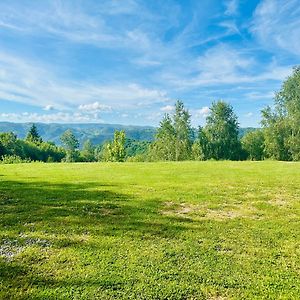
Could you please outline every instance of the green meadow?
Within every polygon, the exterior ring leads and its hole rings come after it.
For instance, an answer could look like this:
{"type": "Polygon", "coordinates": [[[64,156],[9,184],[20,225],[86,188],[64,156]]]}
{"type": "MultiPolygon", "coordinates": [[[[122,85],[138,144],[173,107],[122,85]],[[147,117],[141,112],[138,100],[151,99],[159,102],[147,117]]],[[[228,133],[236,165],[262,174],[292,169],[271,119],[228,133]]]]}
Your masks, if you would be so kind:
{"type": "Polygon", "coordinates": [[[300,299],[300,164],[283,162],[208,162],[143,163],[105,163],[45,164],[41,163],[0,165],[0,299],[238,299],[300,299]]]}

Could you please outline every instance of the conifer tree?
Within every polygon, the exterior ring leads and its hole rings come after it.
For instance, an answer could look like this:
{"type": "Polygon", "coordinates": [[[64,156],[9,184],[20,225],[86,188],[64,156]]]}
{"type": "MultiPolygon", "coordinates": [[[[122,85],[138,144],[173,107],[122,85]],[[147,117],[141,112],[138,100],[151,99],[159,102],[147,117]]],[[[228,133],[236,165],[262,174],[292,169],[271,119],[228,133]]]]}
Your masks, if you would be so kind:
{"type": "Polygon", "coordinates": [[[35,143],[41,143],[42,141],[42,139],[39,134],[37,128],[35,124],[31,124],[33,125],[31,126],[26,137],[26,141],[32,142],[35,143]]]}

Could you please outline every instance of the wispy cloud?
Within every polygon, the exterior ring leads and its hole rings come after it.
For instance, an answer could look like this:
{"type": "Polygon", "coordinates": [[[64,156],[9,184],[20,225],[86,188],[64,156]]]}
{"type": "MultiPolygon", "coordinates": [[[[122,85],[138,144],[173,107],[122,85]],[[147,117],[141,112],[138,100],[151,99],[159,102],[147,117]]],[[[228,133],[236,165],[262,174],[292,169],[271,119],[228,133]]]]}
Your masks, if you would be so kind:
{"type": "Polygon", "coordinates": [[[164,103],[170,101],[166,92],[156,89],[149,89],[135,83],[119,83],[102,85],[83,81],[65,80],[56,76],[53,72],[46,69],[45,66],[38,66],[33,63],[6,54],[0,53],[0,65],[1,69],[0,78],[0,98],[11,101],[35,105],[41,107],[47,108],[54,107],[58,109],[75,109],[79,106],[81,110],[117,108],[130,108],[134,109],[137,105],[140,106],[156,103],[164,103]]]}
{"type": "Polygon", "coordinates": [[[167,105],[160,108],[160,110],[164,112],[170,112],[174,111],[175,107],[172,105],[167,105]]]}
{"type": "Polygon", "coordinates": [[[190,74],[185,74],[184,78],[178,77],[176,73],[165,74],[166,78],[176,86],[187,88],[209,85],[228,85],[246,83],[251,83],[261,81],[275,80],[277,81],[285,79],[291,72],[292,66],[280,66],[275,59],[261,67],[256,58],[247,51],[240,50],[223,44],[220,44],[207,50],[203,55],[198,57],[196,61],[190,68],[190,74]]]}
{"type": "Polygon", "coordinates": [[[300,57],[300,8],[298,0],[288,0],[284,1],[276,0],[262,0],[255,12],[253,22],[251,29],[252,32],[258,39],[269,51],[273,51],[279,48],[286,51],[294,54],[300,57]]]}
{"type": "MultiPolygon", "coordinates": [[[[133,14],[139,12],[141,17],[143,17],[142,9],[134,0],[114,1],[104,1],[94,4],[89,8],[95,11],[92,15],[84,10],[88,5],[81,7],[78,2],[68,1],[57,1],[45,2],[35,6],[31,5],[26,6],[21,3],[16,6],[5,3],[0,3],[0,28],[4,27],[11,30],[21,31],[25,34],[30,35],[37,36],[41,35],[51,37],[55,37],[75,43],[90,44],[102,48],[132,47],[134,40],[130,34],[130,28],[126,27],[122,30],[116,30],[112,25],[113,23],[107,21],[107,16],[116,16],[124,14],[133,14]]],[[[141,46],[136,43],[135,47],[141,46]]]]}
{"type": "MultiPolygon", "coordinates": [[[[22,108],[29,104],[31,110],[36,109],[37,115],[27,115],[38,120],[84,120],[88,118],[95,120],[110,116],[113,123],[120,118],[155,124],[164,113],[172,110],[173,99],[180,98],[199,119],[203,120],[211,101],[217,99],[233,99],[239,108],[247,104],[271,101],[273,92],[290,73],[300,54],[300,8],[297,0],[262,0],[255,10],[243,15],[245,8],[239,0],[207,1],[174,1],[117,0],[89,1],[55,0],[51,1],[28,2],[17,1],[0,3],[0,102],[22,103],[22,108]]],[[[244,117],[249,107],[244,107],[240,115],[244,117]]],[[[21,114],[9,116],[21,119],[26,117],[21,114]]],[[[8,104],[3,111],[8,112],[8,104]]]]}
{"type": "Polygon", "coordinates": [[[239,2],[239,0],[229,0],[225,2],[225,15],[231,16],[237,14],[239,2]]]}
{"type": "Polygon", "coordinates": [[[98,102],[94,102],[94,103],[83,104],[79,105],[78,109],[82,111],[89,112],[96,112],[107,111],[111,111],[112,109],[112,107],[108,105],[102,104],[98,102]]]}
{"type": "Polygon", "coordinates": [[[195,116],[205,117],[209,114],[210,110],[209,107],[205,106],[206,107],[203,107],[195,112],[198,114],[195,116]]]}
{"type": "Polygon", "coordinates": [[[25,113],[0,113],[0,117],[1,121],[12,121],[19,122],[30,122],[53,123],[103,123],[103,120],[97,115],[92,116],[89,114],[76,113],[60,112],[48,114],[44,114],[24,112],[25,113]]]}

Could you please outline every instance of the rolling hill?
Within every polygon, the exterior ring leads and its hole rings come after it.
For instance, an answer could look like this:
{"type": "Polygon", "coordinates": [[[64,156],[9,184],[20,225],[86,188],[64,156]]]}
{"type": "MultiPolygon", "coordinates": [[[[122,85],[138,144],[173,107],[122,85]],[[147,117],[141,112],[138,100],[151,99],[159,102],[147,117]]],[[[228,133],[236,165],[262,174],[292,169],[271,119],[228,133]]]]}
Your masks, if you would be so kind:
{"type": "MultiPolygon", "coordinates": [[[[89,138],[94,145],[103,143],[104,141],[112,139],[115,130],[125,130],[127,138],[139,141],[152,141],[156,131],[156,127],[146,126],[137,126],[113,124],[98,124],[94,123],[84,124],[64,124],[52,123],[48,124],[44,123],[35,123],[39,133],[45,141],[51,141],[59,145],[60,143],[60,137],[62,133],[68,129],[71,129],[81,144],[89,138]]],[[[14,132],[19,138],[24,139],[32,123],[22,123],[0,122],[0,132],[14,132]]],[[[249,131],[256,129],[254,128],[240,128],[240,136],[242,136],[249,131]]]]}

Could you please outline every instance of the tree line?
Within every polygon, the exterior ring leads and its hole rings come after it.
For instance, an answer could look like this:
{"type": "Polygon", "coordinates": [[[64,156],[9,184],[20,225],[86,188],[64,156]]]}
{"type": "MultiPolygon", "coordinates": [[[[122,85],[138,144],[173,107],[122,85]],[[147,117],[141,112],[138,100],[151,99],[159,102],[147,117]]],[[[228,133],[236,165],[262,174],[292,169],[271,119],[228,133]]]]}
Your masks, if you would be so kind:
{"type": "Polygon", "coordinates": [[[128,140],[124,131],[115,131],[113,140],[94,146],[88,139],[79,150],[79,143],[72,131],[68,130],[61,135],[62,146],[58,146],[51,142],[44,142],[39,134],[35,125],[33,124],[24,140],[19,139],[11,132],[0,134],[0,153],[1,161],[6,163],[28,161],[61,162],[81,162],[110,161],[114,162],[133,161],[172,161],[195,160],[258,160],[271,159],[287,161],[300,161],[300,67],[295,67],[292,74],[284,81],[280,90],[275,96],[273,107],[269,106],[262,110],[261,128],[247,133],[240,139],[239,134],[239,124],[238,119],[231,105],[223,101],[212,102],[204,127],[192,128],[191,123],[191,115],[185,107],[183,102],[178,100],[175,104],[174,114],[165,114],[159,125],[153,142],[128,140]]]}

